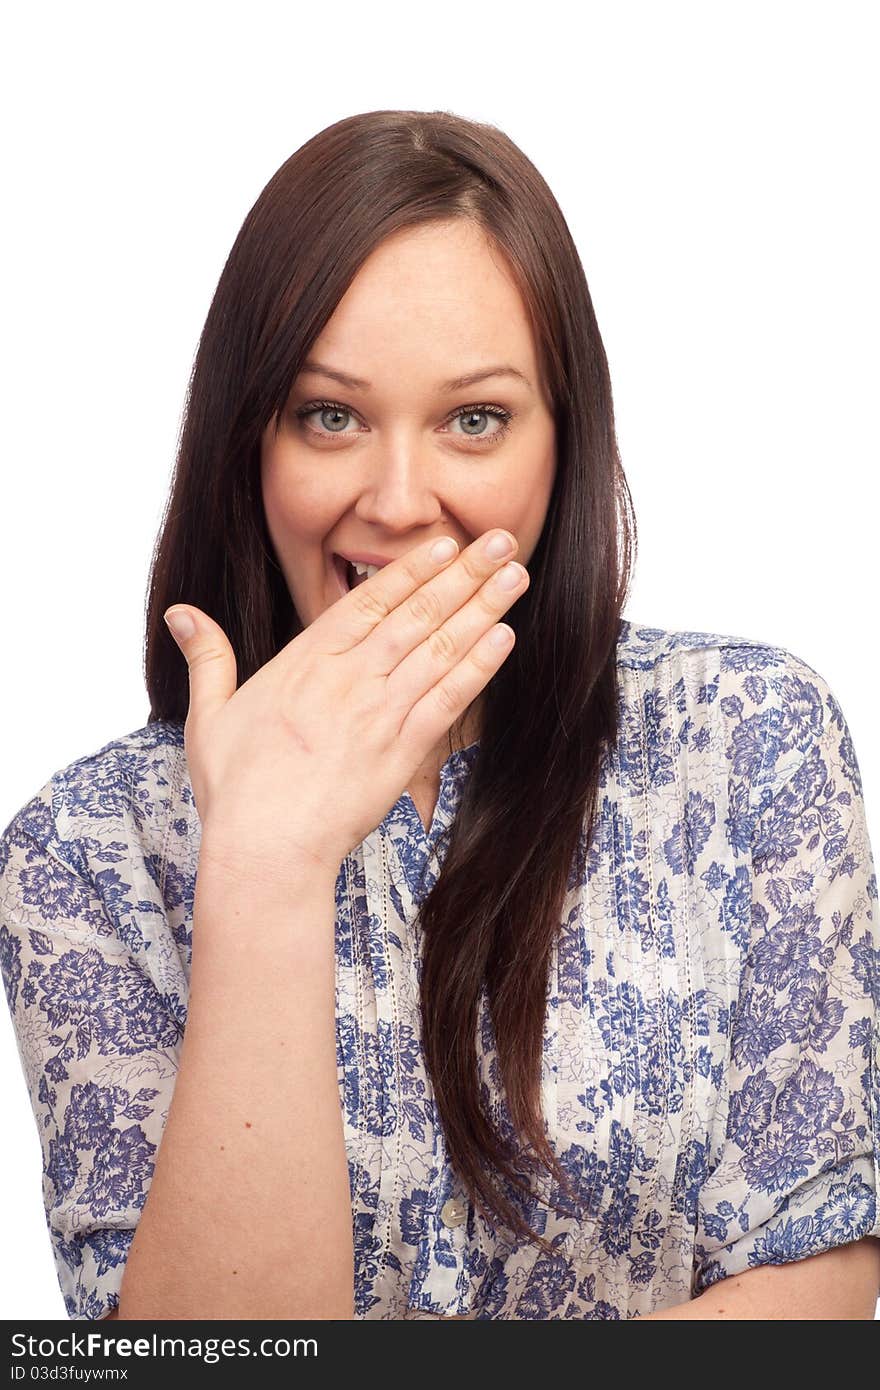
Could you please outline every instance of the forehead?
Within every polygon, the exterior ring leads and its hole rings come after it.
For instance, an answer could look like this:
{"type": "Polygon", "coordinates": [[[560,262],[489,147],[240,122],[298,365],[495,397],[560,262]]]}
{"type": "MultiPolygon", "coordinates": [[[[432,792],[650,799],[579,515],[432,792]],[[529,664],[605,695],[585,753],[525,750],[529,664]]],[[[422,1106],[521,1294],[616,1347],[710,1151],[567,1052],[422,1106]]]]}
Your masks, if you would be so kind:
{"type": "Polygon", "coordinates": [[[532,382],[538,377],[535,345],[525,306],[509,265],[476,224],[460,219],[398,231],[384,240],[365,261],[308,354],[310,359],[339,365],[358,377],[377,382],[380,376],[389,382],[402,373],[409,382],[417,376],[432,386],[465,370],[496,363],[511,364],[532,382]]]}

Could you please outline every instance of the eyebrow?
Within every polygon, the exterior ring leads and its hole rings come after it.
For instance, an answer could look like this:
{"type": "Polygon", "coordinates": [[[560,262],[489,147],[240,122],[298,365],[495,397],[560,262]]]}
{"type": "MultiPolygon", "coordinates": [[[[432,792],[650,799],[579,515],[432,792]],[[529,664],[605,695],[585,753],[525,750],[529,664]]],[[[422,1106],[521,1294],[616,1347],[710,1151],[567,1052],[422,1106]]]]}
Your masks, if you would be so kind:
{"type": "MultiPolygon", "coordinates": [[[[492,377],[507,376],[522,381],[530,391],[534,389],[524,373],[510,365],[504,364],[487,367],[438,383],[437,392],[449,394],[492,377]]],[[[339,382],[350,389],[367,391],[371,389],[370,382],[313,360],[308,360],[302,366],[299,372],[323,375],[339,382]]]]}

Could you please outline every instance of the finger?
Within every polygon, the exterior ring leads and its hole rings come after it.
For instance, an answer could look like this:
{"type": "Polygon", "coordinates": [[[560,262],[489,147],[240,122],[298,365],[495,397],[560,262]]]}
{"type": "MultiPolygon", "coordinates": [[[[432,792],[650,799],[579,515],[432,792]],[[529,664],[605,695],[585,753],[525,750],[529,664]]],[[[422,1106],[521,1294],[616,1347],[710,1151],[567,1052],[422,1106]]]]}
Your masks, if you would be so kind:
{"type": "Polygon", "coordinates": [[[188,713],[198,720],[216,708],[226,704],[237,690],[237,664],[233,648],[222,628],[205,613],[190,606],[184,607],[178,605],[166,611],[164,620],[188,664],[190,696],[188,713]]]}
{"type": "Polygon", "coordinates": [[[321,641],[324,651],[336,653],[349,650],[363,642],[402,603],[409,599],[424,583],[453,562],[458,554],[458,544],[450,537],[435,537],[388,564],[351,590],[337,603],[320,615],[310,626],[311,639],[321,641]]]}
{"type": "MultiPolygon", "coordinates": [[[[371,669],[389,675],[478,593],[489,577],[495,574],[509,562],[517,547],[516,538],[506,531],[493,531],[485,534],[462,552],[457,561],[430,579],[408,603],[401,604],[373,636],[372,645],[382,648],[377,664],[370,651],[371,669]],[[499,536],[513,546],[498,555],[491,553],[495,541],[499,536]]],[[[412,692],[414,699],[420,696],[443,675],[450,665],[451,661],[441,667],[434,666],[432,679],[427,678],[428,668],[424,665],[417,668],[425,674],[423,680],[417,676],[412,692]]],[[[489,624],[485,621],[480,629],[471,628],[466,645],[468,649],[489,624]]],[[[437,653],[443,643],[449,645],[453,633],[447,627],[438,639],[437,653]]],[[[494,616],[493,621],[503,612],[502,607],[494,616]]]]}
{"type": "Polygon", "coordinates": [[[399,738],[402,745],[419,749],[435,746],[468,708],[497,672],[515,645],[515,635],[510,625],[495,624],[477,640],[461,661],[416,702],[401,727],[399,738]]]}
{"type": "MultiPolygon", "coordinates": [[[[504,530],[488,532],[463,551],[454,562],[443,566],[426,575],[421,585],[390,611],[383,622],[375,628],[364,648],[369,658],[371,674],[388,675],[479,590],[482,584],[514,554],[518,543],[512,534],[504,530]],[[499,536],[509,546],[498,556],[489,552],[499,536]]],[[[377,581],[387,572],[388,566],[372,578],[377,581]]],[[[368,587],[364,583],[354,592],[359,593],[368,587]]]]}
{"type": "MultiPolygon", "coordinates": [[[[363,643],[382,627],[384,652],[386,642],[395,649],[391,659],[383,655],[379,667],[370,667],[378,674],[387,674],[445,615],[439,612],[433,613],[420,601],[413,604],[413,597],[427,582],[452,566],[458,555],[458,545],[452,538],[442,537],[424,543],[391,562],[352,590],[311,624],[310,630],[326,651],[335,653],[349,650],[363,643]],[[387,628],[387,619],[402,609],[412,610],[408,621],[405,613],[393,633],[387,628]],[[434,553],[438,542],[451,540],[455,550],[442,559],[434,553]]],[[[500,559],[487,561],[486,573],[500,564],[500,559]]],[[[516,548],[516,539],[507,532],[501,532],[512,544],[516,548]]],[[[472,592],[480,580],[472,580],[470,586],[472,592]]],[[[484,546],[490,537],[486,536],[477,544],[484,546]]]]}
{"type": "MultiPolygon", "coordinates": [[[[434,687],[452,674],[457,682],[456,668],[469,657],[489,630],[494,629],[504,615],[526,590],[530,582],[528,571],[519,563],[507,562],[483,584],[469,600],[429,634],[388,677],[388,693],[391,706],[405,714],[434,687]]],[[[451,573],[443,576],[443,583],[454,578],[451,573]]]]}

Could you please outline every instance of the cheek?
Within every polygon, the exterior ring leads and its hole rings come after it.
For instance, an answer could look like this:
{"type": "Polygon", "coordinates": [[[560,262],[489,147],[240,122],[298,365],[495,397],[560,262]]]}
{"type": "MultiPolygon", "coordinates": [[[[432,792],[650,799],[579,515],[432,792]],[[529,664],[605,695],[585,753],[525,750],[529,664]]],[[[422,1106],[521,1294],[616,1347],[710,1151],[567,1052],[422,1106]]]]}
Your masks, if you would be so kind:
{"type": "Polygon", "coordinates": [[[542,533],[554,487],[556,472],[555,447],[545,446],[540,468],[524,479],[521,491],[515,494],[520,514],[524,537],[528,538],[530,549],[533,549],[542,533]]]}
{"type": "Polygon", "coordinates": [[[497,525],[511,530],[519,540],[519,560],[524,553],[530,554],[537,543],[543,529],[555,479],[555,461],[551,456],[537,471],[534,465],[510,472],[502,485],[497,484],[478,509],[479,533],[497,525]]]}
{"type": "Polygon", "coordinates": [[[269,470],[263,470],[262,496],[267,528],[276,551],[278,560],[282,559],[286,547],[284,542],[291,536],[291,512],[289,501],[277,484],[277,477],[269,470]]]}
{"type": "Polygon", "coordinates": [[[264,445],[261,457],[261,467],[260,472],[262,501],[268,528],[273,539],[277,542],[279,532],[283,530],[286,509],[283,485],[284,474],[277,459],[264,445]]]}
{"type": "Polygon", "coordinates": [[[300,546],[313,542],[320,545],[327,530],[334,524],[336,517],[332,500],[313,475],[296,468],[294,463],[288,460],[283,462],[269,458],[261,466],[261,484],[263,505],[269,532],[277,548],[295,542],[300,546]]]}

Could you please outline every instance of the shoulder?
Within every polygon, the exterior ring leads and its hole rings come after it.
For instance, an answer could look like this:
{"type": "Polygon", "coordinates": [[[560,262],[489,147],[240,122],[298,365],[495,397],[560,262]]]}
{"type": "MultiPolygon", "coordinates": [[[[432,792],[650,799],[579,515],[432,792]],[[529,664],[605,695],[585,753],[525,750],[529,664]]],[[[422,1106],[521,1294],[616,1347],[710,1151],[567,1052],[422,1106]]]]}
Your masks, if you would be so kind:
{"type": "MultiPolygon", "coordinates": [[[[0,836],[0,960],[12,1003],[16,1004],[16,978],[49,969],[63,994],[69,977],[86,973],[91,991],[118,978],[112,970],[135,971],[125,989],[155,987],[178,1024],[184,1019],[188,989],[186,966],[191,946],[191,921],[198,853],[198,820],[186,771],[182,724],[156,723],[124,735],[58,769],[13,817],[0,836]]],[[[23,1007],[34,999],[21,994],[23,1007]]]]}
{"type": "Polygon", "coordinates": [[[40,789],[17,811],[0,835],[0,917],[21,926],[47,929],[81,941],[86,936],[109,949],[145,953],[165,931],[174,913],[185,915],[192,896],[193,860],[198,848],[192,832],[199,824],[186,771],[182,724],[157,722],[116,738],[53,772],[40,789]]]}
{"type": "Polygon", "coordinates": [[[129,817],[142,830],[183,806],[191,796],[186,774],[182,723],[158,721],[121,736],[55,770],[27,802],[20,807],[2,833],[3,843],[18,835],[27,835],[45,843],[50,840],[73,840],[102,835],[102,828],[129,817]]]}
{"type": "Polygon", "coordinates": [[[685,749],[690,760],[714,748],[723,758],[731,778],[745,788],[752,811],[760,811],[820,743],[836,742],[837,750],[858,779],[857,766],[844,714],[828,679],[799,653],[766,639],[719,632],[665,629],[623,620],[617,647],[624,716],[643,724],[647,743],[661,739],[679,751],[685,749]]]}
{"type": "Polygon", "coordinates": [[[618,666],[624,670],[651,670],[662,662],[694,665],[713,664],[724,670],[749,671],[766,671],[773,667],[796,666],[808,671],[812,669],[800,657],[784,647],[761,638],[712,631],[664,629],[621,618],[618,642],[618,666]]]}

